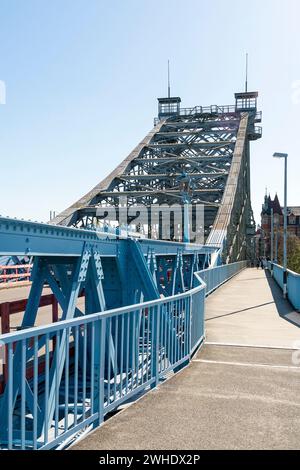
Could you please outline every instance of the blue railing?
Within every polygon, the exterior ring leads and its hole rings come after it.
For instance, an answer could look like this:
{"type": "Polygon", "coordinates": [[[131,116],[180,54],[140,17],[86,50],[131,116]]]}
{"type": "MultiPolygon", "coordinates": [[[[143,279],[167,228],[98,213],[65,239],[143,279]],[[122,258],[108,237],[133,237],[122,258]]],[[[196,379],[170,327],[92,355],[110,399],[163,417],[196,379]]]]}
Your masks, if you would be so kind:
{"type": "Polygon", "coordinates": [[[247,266],[247,261],[236,262],[236,263],[218,266],[212,269],[209,268],[198,273],[201,278],[205,283],[207,287],[206,288],[206,295],[208,295],[221,285],[247,266]]]}
{"type": "Polygon", "coordinates": [[[209,293],[246,266],[242,262],[201,271],[195,275],[195,287],[190,291],[170,297],[121,308],[0,336],[2,354],[5,360],[5,387],[0,399],[0,442],[2,448],[15,449],[50,449],[66,443],[78,433],[101,424],[107,414],[123,403],[141,392],[154,387],[172,371],[176,371],[189,361],[194,352],[204,340],[204,312],[206,288],[203,278],[207,280],[209,293]],[[19,363],[18,374],[14,374],[14,361],[19,363]]]}
{"type": "MultiPolygon", "coordinates": [[[[288,298],[291,303],[296,310],[300,312],[300,275],[290,270],[287,270],[287,292],[288,298]]],[[[283,267],[273,262],[273,277],[282,290],[283,288],[283,267]]],[[[267,266],[271,272],[271,262],[268,262],[267,266]]]]}
{"type": "MultiPolygon", "coordinates": [[[[278,285],[283,289],[283,269],[280,265],[274,264],[273,265],[273,276],[278,285]]],[[[269,262],[268,265],[269,267],[269,262]]]]}

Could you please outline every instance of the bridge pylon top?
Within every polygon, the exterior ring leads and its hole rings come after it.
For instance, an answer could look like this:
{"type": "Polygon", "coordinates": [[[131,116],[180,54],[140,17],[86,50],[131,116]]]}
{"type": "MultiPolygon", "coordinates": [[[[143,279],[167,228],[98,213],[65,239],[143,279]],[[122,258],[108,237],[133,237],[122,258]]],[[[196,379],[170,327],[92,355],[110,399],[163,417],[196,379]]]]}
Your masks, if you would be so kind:
{"type": "Polygon", "coordinates": [[[236,107],[236,111],[247,111],[251,110],[255,111],[257,108],[257,103],[258,93],[259,92],[256,91],[252,92],[245,92],[235,93],[236,107]]]}
{"type": "Polygon", "coordinates": [[[180,114],[180,108],[181,98],[179,97],[168,97],[164,98],[158,98],[158,118],[160,119],[180,114]]]}

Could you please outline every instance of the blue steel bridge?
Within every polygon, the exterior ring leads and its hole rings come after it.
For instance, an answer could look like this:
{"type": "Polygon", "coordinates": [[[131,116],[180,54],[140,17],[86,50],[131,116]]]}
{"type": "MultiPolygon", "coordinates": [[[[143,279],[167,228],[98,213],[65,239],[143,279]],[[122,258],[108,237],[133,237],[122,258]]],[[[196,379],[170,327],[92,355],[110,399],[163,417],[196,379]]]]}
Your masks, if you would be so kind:
{"type": "Polygon", "coordinates": [[[4,449],[40,449],[63,448],[83,433],[100,426],[109,415],[123,404],[152,389],[188,364],[205,339],[204,316],[206,296],[246,267],[247,261],[253,259],[255,226],[252,213],[250,193],[250,143],[261,137],[261,114],[257,109],[257,92],[236,93],[235,105],[183,108],[179,97],[158,98],[158,115],[150,132],[110,175],[83,197],[46,224],[0,217],[0,256],[33,260],[30,289],[25,310],[16,331],[1,334],[0,447],[4,449]],[[204,206],[203,243],[194,243],[187,235],[187,224],[198,230],[195,210],[188,217],[185,210],[179,224],[172,218],[168,239],[162,239],[161,219],[151,221],[150,210],[153,204],[161,206],[204,206]],[[45,287],[52,292],[59,306],[59,322],[47,324],[41,321],[40,305],[45,287]],[[126,198],[127,219],[122,229],[120,198],[126,198]],[[138,207],[145,207],[148,218],[142,224],[134,210],[138,207]],[[110,227],[105,224],[105,214],[113,210],[117,218],[110,227]]]}

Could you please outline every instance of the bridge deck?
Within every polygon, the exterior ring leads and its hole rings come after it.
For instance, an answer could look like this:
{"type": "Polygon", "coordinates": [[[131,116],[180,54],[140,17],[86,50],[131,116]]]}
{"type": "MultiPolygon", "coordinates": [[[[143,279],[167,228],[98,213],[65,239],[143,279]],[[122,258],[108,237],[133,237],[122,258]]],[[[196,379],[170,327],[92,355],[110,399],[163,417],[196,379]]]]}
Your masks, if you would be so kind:
{"type": "Polygon", "coordinates": [[[208,298],[206,312],[207,343],[195,357],[190,365],[157,389],[152,391],[137,402],[106,422],[103,426],[75,445],[73,449],[209,449],[299,449],[300,415],[300,397],[298,392],[300,381],[300,367],[292,363],[292,351],[295,341],[300,340],[300,314],[294,312],[288,302],[283,301],[281,291],[263,270],[247,269],[219,289],[208,298]]]}

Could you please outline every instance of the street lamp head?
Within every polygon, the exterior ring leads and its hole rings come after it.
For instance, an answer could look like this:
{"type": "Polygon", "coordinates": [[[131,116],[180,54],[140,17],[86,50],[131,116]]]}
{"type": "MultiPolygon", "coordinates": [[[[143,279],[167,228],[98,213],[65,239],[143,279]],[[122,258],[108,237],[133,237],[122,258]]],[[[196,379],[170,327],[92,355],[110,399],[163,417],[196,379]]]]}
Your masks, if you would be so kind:
{"type": "Polygon", "coordinates": [[[288,156],[288,154],[287,153],[283,153],[275,152],[273,155],[274,158],[287,158],[288,156]]]}

